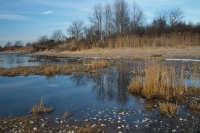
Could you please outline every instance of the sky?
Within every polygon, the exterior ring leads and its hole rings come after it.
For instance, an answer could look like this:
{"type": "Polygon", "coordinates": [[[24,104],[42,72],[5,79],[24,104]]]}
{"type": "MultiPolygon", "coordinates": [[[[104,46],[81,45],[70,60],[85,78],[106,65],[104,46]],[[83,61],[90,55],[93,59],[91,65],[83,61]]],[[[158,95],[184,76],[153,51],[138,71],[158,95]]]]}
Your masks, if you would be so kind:
{"type": "MultiPolygon", "coordinates": [[[[41,36],[46,35],[50,37],[54,31],[60,29],[67,37],[67,29],[73,21],[78,21],[83,20],[85,24],[89,24],[88,17],[92,12],[94,5],[99,3],[103,4],[108,3],[114,4],[114,0],[0,0],[0,46],[4,46],[8,41],[14,43],[19,40],[23,42],[24,44],[28,42],[35,42],[41,36]]],[[[156,13],[165,10],[169,10],[175,8],[180,8],[183,12],[184,16],[183,20],[187,23],[190,21],[196,24],[200,22],[200,0],[124,0],[131,6],[133,2],[137,3],[141,9],[142,9],[146,16],[147,23],[150,23],[154,17],[156,13]]]]}

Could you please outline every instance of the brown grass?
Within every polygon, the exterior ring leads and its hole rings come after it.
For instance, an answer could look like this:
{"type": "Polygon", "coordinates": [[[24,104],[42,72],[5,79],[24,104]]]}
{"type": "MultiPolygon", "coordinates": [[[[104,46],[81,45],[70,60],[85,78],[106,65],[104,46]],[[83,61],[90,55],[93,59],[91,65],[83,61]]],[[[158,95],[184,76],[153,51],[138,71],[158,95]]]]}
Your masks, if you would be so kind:
{"type": "MultiPolygon", "coordinates": [[[[146,63],[145,66],[145,72],[144,77],[145,81],[142,82],[142,80],[141,75],[138,74],[133,77],[132,80],[131,84],[128,86],[128,90],[132,93],[136,93],[140,94],[146,98],[147,99],[153,99],[158,98],[164,99],[168,101],[172,101],[174,102],[177,100],[183,101],[183,100],[186,95],[193,94],[199,92],[200,89],[196,86],[192,88],[188,88],[187,84],[185,84],[185,79],[184,70],[185,68],[183,64],[181,67],[181,71],[178,75],[176,72],[176,66],[172,65],[162,64],[158,62],[154,62],[150,63],[146,63]]],[[[142,71],[138,69],[138,73],[142,71]]],[[[199,73],[195,74],[198,75],[198,74],[199,73]]],[[[192,75],[189,76],[192,77],[192,75]]]]}
{"type": "Polygon", "coordinates": [[[178,109],[178,106],[174,104],[170,103],[158,103],[158,104],[160,108],[161,114],[165,115],[169,117],[176,115],[178,112],[177,107],[178,109]]]}
{"type": "Polygon", "coordinates": [[[96,69],[100,69],[108,67],[111,65],[108,61],[104,60],[94,60],[96,61],[92,61],[91,64],[90,68],[93,70],[96,69]]]}
{"type": "Polygon", "coordinates": [[[130,93],[137,94],[141,94],[141,93],[143,86],[142,81],[142,77],[143,76],[139,75],[135,77],[138,79],[132,79],[132,83],[128,86],[128,91],[129,89],[130,93]]]}
{"type": "Polygon", "coordinates": [[[163,55],[161,54],[154,54],[149,57],[161,57],[163,55]]]}
{"type": "Polygon", "coordinates": [[[130,59],[134,60],[142,60],[144,58],[137,56],[135,56],[130,59]]]}
{"type": "Polygon", "coordinates": [[[193,112],[194,111],[198,113],[200,113],[200,103],[194,102],[196,103],[192,103],[190,104],[190,108],[193,112]]]}
{"type": "Polygon", "coordinates": [[[72,113],[66,112],[65,113],[61,118],[63,119],[67,119],[73,115],[72,113]]]}
{"type": "Polygon", "coordinates": [[[103,40],[98,40],[93,42],[89,45],[86,45],[84,44],[88,42],[80,41],[76,42],[73,40],[70,41],[60,46],[59,49],[63,50],[64,49],[73,51],[80,50],[98,48],[105,48],[109,49],[114,48],[120,48],[127,47],[131,48],[146,47],[156,47],[160,46],[169,47],[175,47],[182,48],[188,46],[198,46],[200,45],[199,41],[200,35],[197,33],[193,34],[195,33],[184,32],[186,33],[175,33],[163,34],[159,36],[155,35],[155,36],[142,35],[144,36],[134,35],[119,35],[115,37],[102,39],[103,40]]]}
{"type": "Polygon", "coordinates": [[[35,115],[36,114],[44,114],[42,113],[46,114],[52,112],[54,109],[52,107],[48,108],[44,107],[43,100],[43,98],[42,98],[39,106],[33,106],[31,110],[30,111],[31,113],[35,115]]]}

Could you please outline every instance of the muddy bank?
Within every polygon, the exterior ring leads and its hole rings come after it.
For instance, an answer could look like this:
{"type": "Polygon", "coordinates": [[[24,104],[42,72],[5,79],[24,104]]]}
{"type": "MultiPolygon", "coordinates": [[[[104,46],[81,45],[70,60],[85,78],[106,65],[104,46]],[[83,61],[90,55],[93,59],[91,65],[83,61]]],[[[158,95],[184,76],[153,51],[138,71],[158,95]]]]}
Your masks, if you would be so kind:
{"type": "Polygon", "coordinates": [[[51,118],[44,118],[40,116],[31,116],[27,117],[15,118],[10,118],[0,119],[0,132],[32,132],[37,133],[41,132],[45,132],[47,131],[52,133],[57,132],[65,132],[76,133],[94,133],[94,132],[98,133],[102,132],[103,128],[103,126],[96,125],[94,126],[88,124],[82,125],[84,126],[71,125],[53,122],[51,118]]]}

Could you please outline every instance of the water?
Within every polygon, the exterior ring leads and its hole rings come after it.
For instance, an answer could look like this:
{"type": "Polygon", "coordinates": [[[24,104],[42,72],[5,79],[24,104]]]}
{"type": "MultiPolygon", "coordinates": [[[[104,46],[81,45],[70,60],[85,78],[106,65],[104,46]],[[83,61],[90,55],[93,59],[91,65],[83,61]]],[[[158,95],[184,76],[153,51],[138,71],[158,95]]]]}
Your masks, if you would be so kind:
{"type": "MultiPolygon", "coordinates": [[[[133,76],[131,72],[133,68],[137,68],[129,62],[131,67],[113,67],[106,70],[103,70],[97,73],[83,74],[76,74],[68,76],[58,76],[50,77],[34,75],[34,76],[0,77],[0,118],[15,117],[30,116],[30,109],[35,105],[39,105],[41,98],[44,97],[44,107],[52,107],[56,110],[49,114],[45,114],[45,117],[52,118],[60,118],[66,112],[70,112],[74,115],[69,119],[72,121],[81,121],[89,119],[109,119],[113,120],[117,128],[119,120],[124,121],[134,129],[136,124],[140,127],[144,127],[146,125],[141,121],[147,118],[153,120],[151,121],[157,120],[159,124],[161,120],[167,123],[172,119],[167,119],[161,115],[157,105],[154,110],[148,110],[144,107],[146,102],[141,96],[133,96],[128,92],[127,87],[130,83],[133,76]],[[129,115],[122,116],[118,114],[124,110],[129,111],[129,115]]],[[[27,61],[32,57],[23,57],[23,56],[4,54],[0,56],[0,60],[5,60],[1,63],[1,67],[6,67],[6,68],[18,66],[41,65],[41,64],[37,62],[31,63],[27,61]]],[[[190,86],[197,82],[197,86],[200,86],[200,79],[196,80],[188,79],[184,81],[190,86]]],[[[188,113],[187,108],[182,108],[179,113],[179,117],[185,117],[188,113]]],[[[49,62],[53,64],[58,62],[49,62]]],[[[178,116],[176,121],[179,121],[178,116]]],[[[170,126],[174,125],[172,122],[170,126]]],[[[120,124],[124,125],[126,124],[122,123],[120,124]]]]}
{"type": "Polygon", "coordinates": [[[100,116],[104,116],[105,114],[112,116],[112,110],[118,111],[120,109],[128,109],[137,110],[141,105],[137,102],[134,101],[139,99],[132,97],[132,95],[127,92],[127,87],[131,78],[121,78],[119,72],[118,74],[116,69],[115,69],[108,72],[109,73],[91,75],[87,75],[83,74],[67,76],[58,76],[47,78],[44,76],[30,76],[26,77],[20,76],[12,78],[6,77],[0,77],[0,117],[7,117],[9,116],[14,117],[25,116],[30,115],[29,110],[30,112],[31,107],[39,104],[42,97],[44,98],[44,103],[46,107],[52,107],[56,110],[46,116],[53,117],[60,117],[67,111],[76,114],[72,117],[75,119],[87,119],[96,115],[100,116]],[[122,84],[117,84],[120,82],[122,84]]]}
{"type": "Polygon", "coordinates": [[[37,58],[36,57],[26,56],[22,56],[18,54],[0,54],[0,67],[7,68],[11,68],[19,66],[32,66],[47,65],[62,64],[68,64],[70,63],[66,61],[54,62],[50,61],[34,62],[29,62],[29,60],[37,60],[37,58]]]}

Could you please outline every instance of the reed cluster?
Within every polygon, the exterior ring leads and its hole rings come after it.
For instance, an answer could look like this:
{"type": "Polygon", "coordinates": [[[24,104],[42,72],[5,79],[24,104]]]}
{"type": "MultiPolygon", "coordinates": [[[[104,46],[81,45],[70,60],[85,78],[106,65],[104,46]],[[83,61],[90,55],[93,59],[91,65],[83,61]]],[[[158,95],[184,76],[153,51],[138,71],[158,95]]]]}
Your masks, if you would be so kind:
{"type": "Polygon", "coordinates": [[[172,103],[158,103],[161,113],[161,114],[165,115],[169,117],[171,117],[177,114],[178,112],[178,108],[177,110],[178,106],[172,103]]]}
{"type": "Polygon", "coordinates": [[[52,112],[54,109],[52,107],[48,108],[44,107],[43,100],[43,98],[42,98],[39,106],[33,106],[31,110],[30,111],[31,113],[35,115],[36,114],[44,114],[42,113],[46,114],[52,112]]]}
{"type": "Polygon", "coordinates": [[[105,60],[94,60],[93,62],[92,60],[90,67],[92,70],[96,69],[100,69],[108,67],[111,65],[110,62],[109,62],[105,60]]]}
{"type": "MultiPolygon", "coordinates": [[[[181,70],[176,71],[176,66],[172,64],[171,65],[163,63],[156,62],[152,62],[150,63],[146,63],[143,72],[144,72],[144,76],[140,76],[142,75],[137,73],[135,74],[137,75],[133,76],[132,81],[128,87],[129,92],[136,94],[140,94],[146,98],[147,99],[156,99],[154,98],[163,99],[169,101],[183,100],[183,99],[185,95],[194,94],[196,94],[192,91],[199,92],[199,88],[197,84],[196,86],[195,82],[193,84],[195,85],[188,87],[186,82],[185,79],[185,66],[183,65],[181,66],[181,70]]],[[[194,68],[193,73],[188,76],[195,78],[196,79],[195,81],[198,81],[198,65],[194,66],[194,68]]],[[[137,70],[140,71],[142,70],[137,70]]]]}
{"type": "Polygon", "coordinates": [[[73,40],[69,41],[58,47],[61,50],[69,50],[73,51],[80,50],[95,48],[103,48],[107,49],[116,48],[121,48],[125,47],[132,48],[153,47],[163,46],[164,47],[180,47],[195,46],[199,46],[200,44],[200,35],[197,33],[183,32],[185,33],[176,32],[172,32],[174,33],[170,33],[159,35],[144,35],[140,36],[135,34],[119,35],[118,35],[111,37],[107,37],[103,39],[91,41],[87,42],[87,40],[83,41],[83,40],[74,42],[76,41],[73,40]]]}
{"type": "Polygon", "coordinates": [[[198,113],[200,113],[200,103],[194,102],[196,103],[192,103],[190,104],[190,108],[193,112],[194,111],[198,113]]]}
{"type": "Polygon", "coordinates": [[[44,68],[44,74],[47,76],[52,76],[56,74],[60,74],[61,70],[61,66],[57,64],[58,65],[52,66],[48,66],[44,68]]]}

